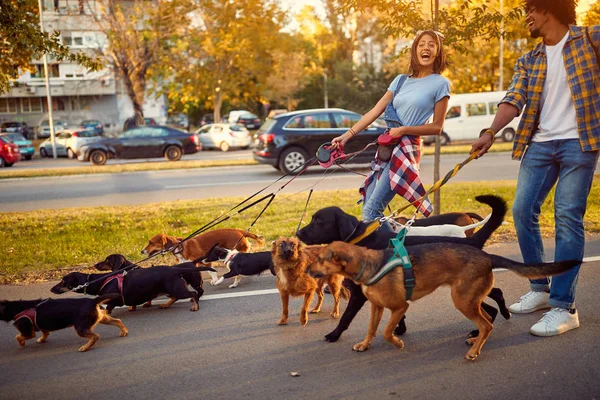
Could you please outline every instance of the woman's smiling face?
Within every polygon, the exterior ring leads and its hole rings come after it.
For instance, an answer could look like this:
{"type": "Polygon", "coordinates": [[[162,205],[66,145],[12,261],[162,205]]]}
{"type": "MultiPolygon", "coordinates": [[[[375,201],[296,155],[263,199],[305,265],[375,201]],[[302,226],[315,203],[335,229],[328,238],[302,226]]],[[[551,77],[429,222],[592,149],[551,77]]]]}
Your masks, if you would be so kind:
{"type": "Polygon", "coordinates": [[[432,66],[438,53],[438,42],[437,38],[433,37],[429,34],[425,32],[418,40],[416,49],[417,53],[417,59],[419,63],[422,67],[428,67],[432,66]]]}

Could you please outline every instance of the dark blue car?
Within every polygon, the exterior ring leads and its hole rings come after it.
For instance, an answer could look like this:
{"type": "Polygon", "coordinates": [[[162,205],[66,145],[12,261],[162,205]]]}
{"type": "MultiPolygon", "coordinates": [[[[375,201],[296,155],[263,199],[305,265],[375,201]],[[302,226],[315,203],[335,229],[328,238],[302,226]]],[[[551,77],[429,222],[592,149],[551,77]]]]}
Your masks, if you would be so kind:
{"type": "Polygon", "coordinates": [[[141,126],[124,132],[116,138],[108,138],[83,145],[80,149],[78,160],[83,161],[89,161],[94,165],[104,165],[109,158],[129,159],[163,157],[170,161],[178,161],[183,154],[192,154],[202,149],[198,136],[175,128],[163,126],[141,126]]]}
{"type": "Polygon", "coordinates": [[[102,123],[98,120],[85,120],[80,123],[81,128],[85,129],[92,130],[97,134],[101,136],[102,136],[104,132],[104,128],[102,123]]]}
{"type": "MultiPolygon", "coordinates": [[[[344,133],[360,119],[362,115],[343,109],[315,109],[309,110],[296,111],[278,115],[268,120],[262,125],[257,133],[253,155],[254,159],[260,163],[268,164],[285,173],[292,171],[314,156],[321,145],[344,133]]],[[[344,150],[345,154],[361,150],[376,140],[379,135],[384,133],[386,127],[377,121],[369,127],[350,140],[344,150]]],[[[373,146],[352,159],[352,163],[368,163],[373,159],[377,146],[373,146]]]]}

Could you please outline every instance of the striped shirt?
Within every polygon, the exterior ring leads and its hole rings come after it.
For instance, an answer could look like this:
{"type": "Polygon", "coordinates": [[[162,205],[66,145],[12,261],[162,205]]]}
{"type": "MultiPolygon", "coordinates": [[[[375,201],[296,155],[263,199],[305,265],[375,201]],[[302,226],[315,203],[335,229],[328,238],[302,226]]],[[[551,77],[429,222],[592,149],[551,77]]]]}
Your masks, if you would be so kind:
{"type": "MultiPolygon", "coordinates": [[[[563,57],[567,73],[567,79],[575,107],[579,137],[582,151],[592,151],[600,149],[600,67],[593,48],[600,48],[600,25],[587,27],[570,26],[570,33],[563,50],[563,57]],[[590,46],[586,29],[594,47],[590,46]]],[[[531,52],[524,55],[517,60],[512,81],[505,97],[501,102],[513,105],[519,113],[523,113],[513,145],[512,158],[520,161],[537,128],[537,123],[536,119],[540,111],[540,101],[546,76],[547,64],[545,46],[542,40],[531,52]]]]}

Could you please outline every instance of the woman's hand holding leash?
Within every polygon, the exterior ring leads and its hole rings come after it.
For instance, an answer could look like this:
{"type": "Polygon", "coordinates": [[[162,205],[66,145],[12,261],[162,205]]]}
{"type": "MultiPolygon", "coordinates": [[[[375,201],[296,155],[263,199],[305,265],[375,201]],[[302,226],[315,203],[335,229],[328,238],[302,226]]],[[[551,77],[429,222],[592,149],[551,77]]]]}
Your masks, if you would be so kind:
{"type": "Polygon", "coordinates": [[[349,140],[351,138],[356,135],[355,131],[351,128],[349,130],[342,135],[332,139],[331,143],[331,147],[334,149],[343,148],[345,145],[349,140]]]}

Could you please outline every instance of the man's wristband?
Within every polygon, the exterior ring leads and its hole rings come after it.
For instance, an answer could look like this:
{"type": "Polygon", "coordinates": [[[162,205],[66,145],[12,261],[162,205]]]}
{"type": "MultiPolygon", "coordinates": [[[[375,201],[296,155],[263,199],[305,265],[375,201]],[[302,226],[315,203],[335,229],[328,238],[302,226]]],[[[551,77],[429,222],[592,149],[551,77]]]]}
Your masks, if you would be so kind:
{"type": "Polygon", "coordinates": [[[490,128],[488,128],[481,131],[479,137],[481,137],[485,134],[490,134],[492,139],[492,144],[495,140],[495,139],[496,132],[490,128]]]}

